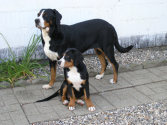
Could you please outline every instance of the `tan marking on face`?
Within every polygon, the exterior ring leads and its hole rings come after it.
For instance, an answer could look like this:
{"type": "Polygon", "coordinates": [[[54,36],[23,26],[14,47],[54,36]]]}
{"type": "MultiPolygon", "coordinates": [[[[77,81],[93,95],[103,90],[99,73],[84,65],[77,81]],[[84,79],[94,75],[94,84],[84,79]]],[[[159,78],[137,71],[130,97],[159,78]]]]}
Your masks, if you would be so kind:
{"type": "Polygon", "coordinates": [[[68,107],[74,107],[75,105],[75,99],[76,101],[74,91],[72,87],[72,97],[70,97],[70,101],[68,107]]]}
{"type": "Polygon", "coordinates": [[[53,86],[55,81],[56,75],[56,70],[57,64],[54,65],[56,66],[51,66],[51,79],[49,83],[50,86],[53,86]]]}
{"type": "Polygon", "coordinates": [[[46,27],[50,27],[50,24],[48,22],[44,21],[44,26],[46,27]]]}
{"type": "Polygon", "coordinates": [[[93,107],[94,106],[89,96],[89,99],[86,95],[86,90],[84,88],[84,97],[86,104],[88,108],[91,107],[93,107]]]}
{"type": "Polygon", "coordinates": [[[66,61],[65,62],[64,67],[68,68],[74,66],[74,65],[72,58],[70,62],[66,61]]]}
{"type": "Polygon", "coordinates": [[[95,51],[99,59],[101,64],[101,70],[100,74],[103,74],[106,69],[105,55],[103,51],[101,49],[97,49],[102,53],[100,54],[101,55],[97,54],[97,50],[96,48],[95,51]]]}

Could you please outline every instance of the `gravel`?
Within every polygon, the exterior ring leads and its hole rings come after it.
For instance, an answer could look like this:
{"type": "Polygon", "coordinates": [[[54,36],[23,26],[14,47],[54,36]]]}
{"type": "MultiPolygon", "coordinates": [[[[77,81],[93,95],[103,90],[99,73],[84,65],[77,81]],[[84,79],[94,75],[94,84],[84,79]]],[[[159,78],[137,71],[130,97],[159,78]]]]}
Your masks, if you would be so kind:
{"type": "MultiPolygon", "coordinates": [[[[135,48],[130,51],[131,52],[125,53],[120,53],[117,51],[115,51],[115,57],[118,63],[122,66],[126,67],[128,65],[133,64],[137,64],[139,65],[145,62],[151,62],[158,61],[162,61],[167,59],[167,46],[164,46],[162,47],[145,48],[143,49],[135,49],[135,48]]],[[[89,73],[92,72],[100,72],[100,68],[98,67],[101,67],[100,62],[97,56],[95,55],[85,55],[84,57],[84,61],[87,67],[89,73]]],[[[43,71],[42,69],[35,70],[34,72],[37,74],[38,74],[49,77],[50,74],[49,73],[50,71],[49,66],[44,67],[45,71],[43,71]],[[45,72],[46,71],[48,72],[48,73],[45,72]]],[[[63,69],[59,67],[57,67],[57,75],[63,75],[63,69]]],[[[106,68],[112,70],[111,65],[110,63],[106,68]]]]}
{"type": "Polygon", "coordinates": [[[106,111],[82,116],[74,116],[70,118],[62,119],[55,121],[44,122],[34,123],[34,125],[109,125],[113,124],[120,125],[154,125],[167,125],[167,100],[160,100],[162,101],[136,106],[132,106],[119,109],[115,109],[110,111],[106,111]]]}

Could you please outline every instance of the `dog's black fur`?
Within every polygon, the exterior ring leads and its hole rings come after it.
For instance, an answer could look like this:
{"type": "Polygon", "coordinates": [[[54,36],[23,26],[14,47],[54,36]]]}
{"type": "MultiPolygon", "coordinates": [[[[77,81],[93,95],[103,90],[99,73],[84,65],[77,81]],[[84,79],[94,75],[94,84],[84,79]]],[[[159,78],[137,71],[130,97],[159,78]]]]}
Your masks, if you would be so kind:
{"type": "MultiPolygon", "coordinates": [[[[44,21],[49,24],[48,25],[44,27],[40,27],[39,24],[39,20],[36,19],[36,26],[41,29],[46,29],[44,28],[49,27],[49,29],[48,34],[51,39],[49,43],[50,43],[50,45],[49,49],[54,52],[57,52],[60,59],[67,48],[75,48],[79,50],[80,52],[84,52],[89,49],[93,48],[97,50],[96,51],[97,55],[102,55],[104,52],[103,56],[105,55],[104,59],[106,56],[110,63],[112,63],[114,70],[115,79],[114,80],[115,84],[117,82],[118,64],[115,59],[114,54],[114,45],[118,51],[122,53],[125,53],[131,50],[133,47],[132,45],[125,48],[121,47],[118,41],[117,33],[116,33],[115,29],[112,25],[105,21],[101,19],[95,19],[82,22],[74,24],[75,25],[64,25],[60,24],[60,19],[61,21],[62,16],[57,10],[53,9],[42,9],[39,13],[38,15],[40,15],[42,11],[44,12],[43,17],[44,21]]],[[[51,59],[50,61],[50,67],[54,67],[57,60],[52,61],[51,59]]],[[[43,38],[43,36],[41,36],[43,45],[45,46],[45,42],[43,38]]],[[[105,59],[105,64],[107,63],[105,59]]],[[[105,67],[106,69],[106,64],[105,67]]]]}
{"type": "MultiPolygon", "coordinates": [[[[65,79],[62,85],[61,86],[60,90],[57,91],[57,92],[50,96],[42,100],[36,101],[39,102],[47,101],[60,94],[62,97],[62,102],[64,102],[64,100],[69,100],[70,97],[69,108],[70,106],[74,107],[75,106],[75,99],[79,99],[84,96],[85,100],[89,109],[89,107],[94,107],[90,99],[89,84],[89,76],[87,71],[86,66],[83,61],[84,60],[82,55],[77,49],[71,48],[67,50],[64,55],[63,58],[58,62],[60,65],[61,67],[62,60],[63,59],[65,63],[64,63],[62,67],[64,68],[64,73],[65,79]],[[78,74],[78,78],[77,76],[73,76],[69,75],[69,72],[71,72],[75,74],[78,74]],[[76,88],[75,84],[80,85],[79,89],[78,87],[76,88]],[[66,88],[68,88],[64,91],[62,91],[66,88]],[[72,70],[75,68],[77,70],[72,70]],[[72,77],[74,78],[69,78],[72,77]],[[79,78],[79,83],[78,81],[79,78]],[[72,101],[73,99],[74,101],[72,101]]],[[[89,110],[91,110],[90,108],[89,110]]]]}

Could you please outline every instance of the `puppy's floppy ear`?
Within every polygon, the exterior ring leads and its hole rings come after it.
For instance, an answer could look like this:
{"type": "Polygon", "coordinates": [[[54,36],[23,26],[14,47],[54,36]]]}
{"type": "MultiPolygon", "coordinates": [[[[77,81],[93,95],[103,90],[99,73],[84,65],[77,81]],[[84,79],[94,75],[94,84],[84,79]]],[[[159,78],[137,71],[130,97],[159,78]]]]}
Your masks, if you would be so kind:
{"type": "Polygon", "coordinates": [[[55,9],[53,9],[53,10],[55,14],[56,22],[56,29],[59,34],[60,32],[60,20],[62,19],[62,15],[55,9]]]}
{"type": "Polygon", "coordinates": [[[76,66],[83,62],[84,59],[80,51],[75,51],[75,52],[74,56],[75,54],[74,61],[74,65],[76,66]]]}

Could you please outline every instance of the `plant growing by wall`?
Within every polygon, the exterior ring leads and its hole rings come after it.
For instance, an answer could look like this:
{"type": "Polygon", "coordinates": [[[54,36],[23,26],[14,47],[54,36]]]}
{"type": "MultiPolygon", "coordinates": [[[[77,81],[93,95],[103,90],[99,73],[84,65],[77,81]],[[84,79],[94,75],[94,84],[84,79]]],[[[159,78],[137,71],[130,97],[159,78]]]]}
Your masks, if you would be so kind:
{"type": "Polygon", "coordinates": [[[25,79],[31,77],[35,78],[37,76],[33,73],[33,69],[37,68],[41,68],[41,66],[37,61],[37,60],[32,61],[31,58],[39,43],[41,41],[39,36],[35,35],[33,35],[30,39],[28,46],[26,47],[24,52],[22,56],[20,61],[17,61],[17,58],[15,54],[12,50],[8,42],[2,33],[0,33],[0,35],[4,40],[8,46],[10,54],[11,54],[10,58],[6,59],[0,59],[0,81],[5,81],[10,82],[12,88],[13,86],[14,88],[14,84],[17,80],[21,79],[25,79]]]}

